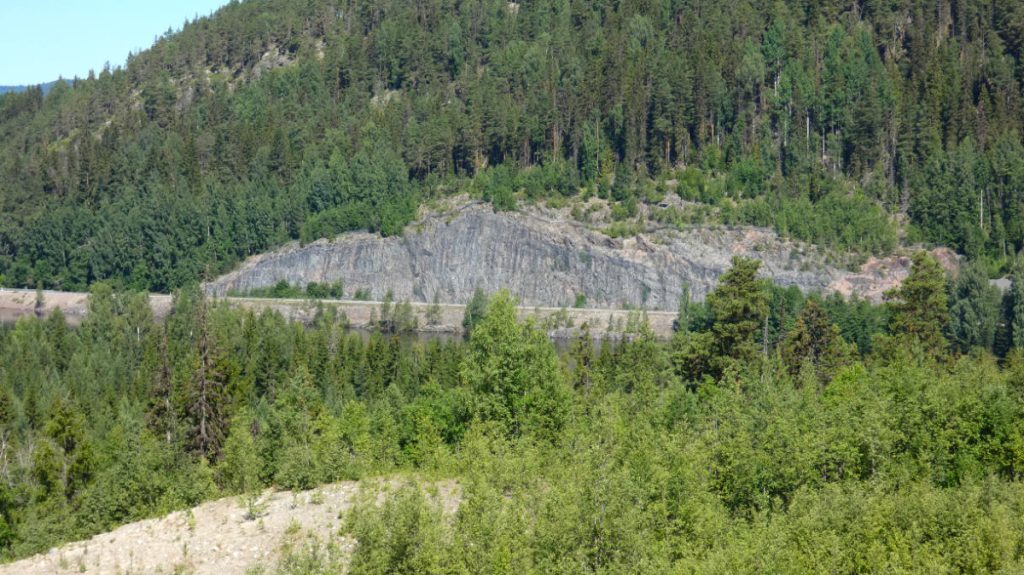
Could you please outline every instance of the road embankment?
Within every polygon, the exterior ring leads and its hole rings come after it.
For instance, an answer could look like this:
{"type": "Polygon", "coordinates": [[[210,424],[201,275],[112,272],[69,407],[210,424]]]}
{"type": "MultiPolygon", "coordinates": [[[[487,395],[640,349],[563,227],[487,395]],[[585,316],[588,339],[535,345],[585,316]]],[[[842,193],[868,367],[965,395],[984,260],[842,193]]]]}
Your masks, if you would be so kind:
{"type": "MultiPolygon", "coordinates": [[[[644,318],[656,336],[667,337],[671,335],[676,314],[672,312],[627,310],[619,309],[531,307],[519,307],[519,317],[524,320],[532,318],[553,337],[573,337],[585,324],[593,337],[617,337],[644,318]]],[[[374,301],[253,298],[249,297],[219,297],[215,301],[260,313],[265,310],[275,310],[289,320],[310,323],[321,308],[334,308],[339,314],[343,313],[353,328],[369,328],[374,320],[380,316],[383,303],[374,301]]],[[[88,293],[43,290],[41,297],[33,290],[0,288],[0,321],[15,321],[20,318],[33,316],[46,317],[59,308],[71,325],[80,324],[88,312],[88,293]]],[[[410,303],[420,331],[461,333],[465,306],[458,304],[439,304],[433,322],[429,320],[431,304],[410,303]]],[[[150,294],[150,303],[156,318],[163,319],[171,312],[172,297],[164,294],[150,294]]]]}

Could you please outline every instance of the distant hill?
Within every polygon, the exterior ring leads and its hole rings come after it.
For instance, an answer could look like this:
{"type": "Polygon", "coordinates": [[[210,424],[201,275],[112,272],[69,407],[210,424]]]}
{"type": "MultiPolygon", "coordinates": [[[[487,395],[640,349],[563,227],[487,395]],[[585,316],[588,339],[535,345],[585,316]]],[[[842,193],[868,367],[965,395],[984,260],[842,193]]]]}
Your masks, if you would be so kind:
{"type": "Polygon", "coordinates": [[[456,3],[406,0],[263,0],[234,2],[169,34],[119,68],[40,95],[29,91],[0,99],[0,274],[7,285],[80,289],[102,278],[162,291],[222,272],[246,257],[295,239],[310,241],[358,228],[398,235],[425,198],[467,192],[508,210],[523,202],[576,202],[589,193],[611,200],[620,236],[640,225],[638,203],[656,204],[665,193],[678,193],[690,207],[658,213],[665,225],[701,223],[768,225],[789,236],[846,251],[885,253],[896,239],[946,245],[968,255],[989,257],[995,270],[1024,247],[1024,13],[1012,2],[959,1],[954,12],[907,0],[876,3],[803,2],[653,3],[477,0],[456,3]]]}
{"type": "MultiPolygon", "coordinates": [[[[20,93],[34,86],[21,85],[17,86],[0,86],[0,94],[13,93],[20,93]]],[[[42,90],[43,94],[47,94],[58,81],[52,81],[38,85],[42,90]]]]}

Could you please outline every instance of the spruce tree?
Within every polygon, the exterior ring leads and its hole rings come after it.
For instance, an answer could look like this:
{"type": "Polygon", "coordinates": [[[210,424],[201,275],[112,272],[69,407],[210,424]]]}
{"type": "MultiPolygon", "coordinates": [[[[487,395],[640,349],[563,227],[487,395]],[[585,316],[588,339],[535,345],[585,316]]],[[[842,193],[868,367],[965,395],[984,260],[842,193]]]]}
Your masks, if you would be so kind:
{"type": "Polygon", "coordinates": [[[763,329],[768,310],[768,293],[766,280],[757,277],[760,264],[757,260],[735,256],[732,260],[732,267],[720,278],[718,286],[707,296],[707,303],[714,315],[714,323],[712,327],[716,350],[719,356],[742,360],[750,360],[755,356],[760,348],[758,338],[763,329]]]}
{"type": "Polygon", "coordinates": [[[943,334],[949,319],[949,311],[947,305],[946,280],[944,271],[935,258],[926,252],[920,250],[912,257],[912,266],[909,274],[900,287],[887,293],[886,297],[890,305],[890,329],[894,334],[914,341],[922,345],[925,350],[934,353],[941,353],[947,349],[948,343],[943,334]]]}
{"type": "Polygon", "coordinates": [[[817,300],[812,298],[807,301],[797,318],[794,326],[782,343],[780,351],[783,360],[792,376],[798,375],[805,365],[810,365],[819,383],[827,383],[835,373],[837,369],[851,360],[851,354],[849,346],[842,338],[838,327],[833,323],[817,300]]]}
{"type": "Polygon", "coordinates": [[[173,400],[173,382],[170,361],[168,353],[167,337],[165,333],[157,338],[155,349],[155,368],[152,374],[152,384],[150,390],[149,404],[146,415],[147,423],[154,433],[169,444],[174,440],[174,432],[177,426],[177,415],[173,400]]]}
{"type": "Polygon", "coordinates": [[[952,341],[961,353],[977,347],[992,351],[999,320],[999,295],[997,290],[989,284],[988,280],[978,265],[970,265],[962,269],[951,290],[949,333],[952,341]]]}
{"type": "Polygon", "coordinates": [[[227,431],[227,400],[226,377],[218,350],[210,334],[207,313],[207,305],[205,301],[200,301],[198,323],[200,331],[194,354],[192,379],[188,395],[187,413],[191,424],[191,442],[194,452],[209,461],[215,460],[219,457],[223,441],[227,431]]]}
{"type": "Polygon", "coordinates": [[[435,326],[440,325],[442,318],[442,312],[440,304],[440,298],[439,293],[435,291],[433,298],[425,313],[426,322],[428,326],[435,326]]]}
{"type": "Polygon", "coordinates": [[[255,439],[252,434],[253,423],[251,415],[246,411],[242,411],[232,418],[229,432],[224,443],[224,459],[219,471],[221,487],[233,493],[243,494],[254,493],[261,486],[259,477],[261,469],[261,463],[255,439]]]}
{"type": "Polygon", "coordinates": [[[1011,335],[1012,347],[1015,349],[1024,349],[1024,267],[1019,266],[1013,271],[1010,295],[1010,307],[1011,315],[1009,319],[1011,328],[1011,335]]]}
{"type": "Polygon", "coordinates": [[[478,286],[474,291],[473,295],[466,307],[462,325],[464,330],[467,334],[471,333],[475,325],[481,321],[486,317],[489,305],[489,299],[486,293],[478,286]]]}
{"type": "Polygon", "coordinates": [[[690,285],[684,284],[682,290],[678,303],[677,318],[674,323],[673,327],[674,331],[686,333],[690,331],[690,325],[692,301],[691,302],[690,285]]]}
{"type": "Polygon", "coordinates": [[[570,353],[573,366],[573,387],[579,390],[590,391],[593,379],[592,373],[594,360],[594,342],[591,335],[589,323],[584,321],[576,338],[573,342],[570,353]]]}

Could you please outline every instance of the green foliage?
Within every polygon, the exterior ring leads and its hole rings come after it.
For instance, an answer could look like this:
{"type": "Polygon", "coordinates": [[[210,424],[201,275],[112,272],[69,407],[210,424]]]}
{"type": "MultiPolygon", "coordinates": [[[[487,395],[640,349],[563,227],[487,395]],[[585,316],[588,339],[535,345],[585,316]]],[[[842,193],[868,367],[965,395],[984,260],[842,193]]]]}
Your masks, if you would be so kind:
{"type": "Polygon", "coordinates": [[[411,305],[407,300],[400,303],[394,304],[392,300],[392,293],[389,291],[381,305],[380,315],[376,325],[377,329],[384,333],[391,334],[406,334],[414,332],[418,327],[418,319],[411,305]]]}
{"type": "Polygon", "coordinates": [[[280,280],[271,287],[263,288],[253,288],[242,292],[231,290],[228,295],[235,297],[243,297],[289,299],[342,299],[344,294],[342,281],[327,283],[309,282],[304,289],[293,285],[284,280],[280,280]]]}
{"type": "Polygon", "coordinates": [[[304,297],[304,292],[299,288],[291,285],[285,280],[280,280],[272,286],[265,288],[253,288],[246,291],[244,293],[232,291],[230,295],[235,296],[239,296],[263,298],[295,299],[304,297]]]}
{"type": "Polygon", "coordinates": [[[517,209],[517,202],[513,193],[518,189],[518,185],[509,166],[503,165],[479,172],[476,176],[473,183],[474,187],[479,190],[483,199],[492,203],[495,209],[499,211],[509,211],[517,209]]]}
{"type": "Polygon", "coordinates": [[[199,300],[197,320],[199,333],[196,339],[196,348],[191,356],[191,377],[184,390],[185,400],[185,415],[189,423],[188,437],[196,453],[210,461],[218,459],[227,429],[229,401],[228,388],[231,371],[230,361],[217,346],[216,341],[211,338],[205,301],[199,300]]]}
{"type": "Polygon", "coordinates": [[[331,238],[343,232],[365,228],[383,235],[398,235],[415,214],[415,202],[408,176],[408,169],[401,158],[388,143],[383,132],[370,123],[355,155],[348,161],[332,155],[330,168],[338,174],[328,195],[315,194],[310,197],[310,218],[302,225],[301,236],[304,243],[320,238],[331,238]]]}
{"type": "MultiPolygon", "coordinates": [[[[162,323],[142,311],[139,297],[98,284],[81,327],[69,327],[61,316],[29,317],[0,328],[0,461],[0,551],[5,559],[25,556],[132,521],[235,493],[252,518],[260,515],[262,487],[308,489],[327,482],[364,479],[365,497],[345,519],[345,532],[358,538],[350,569],[354,572],[805,572],[809,571],[1012,572],[1021,568],[1024,456],[1024,401],[1019,353],[999,362],[983,350],[912,356],[920,327],[859,358],[852,348],[859,338],[885,332],[884,309],[858,301],[804,299],[790,289],[764,289],[755,262],[739,260],[706,305],[684,302],[680,328],[671,342],[658,342],[635,311],[621,339],[592,343],[586,333],[562,356],[534,324],[520,322],[511,296],[496,294],[467,341],[418,341],[381,334],[345,333],[343,323],[322,317],[308,327],[289,323],[274,311],[261,314],[205,302],[199,289],[182,290],[162,323]],[[444,478],[453,491],[432,490],[433,480],[395,486],[394,476],[444,478]],[[199,441],[200,391],[207,391],[208,441],[199,441]],[[373,486],[389,486],[379,500],[373,486]]],[[[918,256],[915,271],[892,305],[893,329],[934,323],[939,315],[921,307],[945,294],[943,275],[918,256]]],[[[284,573],[337,569],[336,554],[292,549],[280,566],[284,573]]]]}
{"type": "Polygon", "coordinates": [[[884,306],[873,305],[869,302],[855,297],[847,300],[838,294],[832,294],[826,298],[823,304],[833,322],[838,326],[845,340],[856,345],[858,351],[863,354],[871,353],[874,336],[884,333],[889,323],[888,318],[888,309],[884,306]]]}
{"type": "Polygon", "coordinates": [[[375,497],[364,498],[350,513],[346,520],[346,530],[352,533],[360,543],[353,554],[349,572],[357,575],[416,574],[442,573],[446,536],[441,511],[437,504],[429,501],[417,485],[406,484],[391,492],[385,492],[383,504],[378,508],[375,497]]]}
{"type": "Polygon", "coordinates": [[[530,323],[518,323],[515,302],[507,292],[499,292],[492,300],[483,319],[473,327],[466,357],[461,367],[461,376],[474,392],[477,399],[476,413],[481,420],[495,422],[512,435],[533,435],[541,438],[554,439],[568,418],[571,402],[571,397],[553,346],[545,334],[530,323]]]}
{"type": "Polygon", "coordinates": [[[92,474],[95,463],[92,448],[86,433],[84,415],[66,400],[58,397],[42,431],[42,436],[46,442],[34,453],[33,470],[36,479],[47,495],[56,495],[70,500],[86,485],[92,474]]]}
{"type": "Polygon", "coordinates": [[[989,284],[988,279],[977,266],[969,265],[961,269],[959,275],[950,286],[949,308],[950,312],[948,328],[951,335],[950,340],[957,349],[962,352],[978,347],[991,351],[994,349],[997,329],[1000,321],[1000,297],[997,289],[989,284]]]}
{"type": "Polygon", "coordinates": [[[463,328],[466,333],[471,333],[474,327],[486,317],[490,299],[486,293],[481,288],[477,287],[474,291],[472,298],[466,305],[462,324],[463,328]]]}
{"type": "Polygon", "coordinates": [[[891,330],[898,335],[917,342],[933,353],[939,353],[946,349],[948,343],[942,333],[949,321],[945,272],[936,260],[926,252],[918,252],[913,255],[911,272],[899,288],[887,294],[892,310],[890,316],[891,330]]]}
{"type": "Polygon", "coordinates": [[[993,437],[977,437],[966,426],[995,420],[1001,433],[1015,425],[996,414],[1019,402],[1000,396],[1008,382],[993,365],[969,362],[940,376],[930,367],[889,366],[872,372],[860,366],[844,369],[829,388],[797,388],[783,384],[749,385],[744,393],[709,388],[696,392],[668,388],[646,400],[620,391],[588,396],[586,414],[565,430],[566,446],[553,452],[509,441],[481,426],[466,437],[460,458],[462,498],[457,512],[446,516],[426,482],[378,491],[371,488],[347,519],[344,531],[359,540],[351,565],[355,572],[605,573],[609,572],[806,573],[814,570],[925,573],[944,571],[979,573],[1015,570],[1022,564],[1018,549],[1024,537],[1017,518],[1024,507],[1024,490],[1011,476],[971,476],[999,460],[986,453],[1001,442],[993,437]]]}
{"type": "Polygon", "coordinates": [[[233,417],[225,443],[223,463],[218,467],[219,481],[224,490],[230,493],[248,494],[258,490],[262,487],[260,480],[260,474],[262,467],[255,439],[252,434],[253,420],[247,412],[243,411],[233,417]]]}
{"type": "Polygon", "coordinates": [[[808,368],[812,371],[815,380],[820,384],[825,384],[833,378],[839,369],[850,362],[851,354],[847,344],[842,339],[838,327],[833,324],[820,304],[814,299],[809,299],[796,319],[796,323],[781,345],[781,357],[793,376],[798,376],[803,369],[808,368]]]}
{"type": "Polygon", "coordinates": [[[306,285],[306,295],[311,298],[316,299],[341,299],[344,297],[343,282],[340,280],[332,283],[325,283],[321,284],[316,282],[311,282],[306,285]]]}
{"type": "Polygon", "coordinates": [[[1008,296],[1009,304],[1009,312],[1012,347],[1015,349],[1024,349],[1024,269],[1018,266],[1014,271],[1012,278],[1011,288],[1008,296]]]}
{"type": "Polygon", "coordinates": [[[442,323],[442,312],[440,304],[439,293],[435,292],[432,300],[425,313],[426,322],[428,326],[436,326],[442,323]]]}
{"type": "Polygon", "coordinates": [[[767,281],[757,277],[760,261],[738,257],[733,257],[732,266],[720,279],[718,286],[707,296],[707,304],[715,319],[712,331],[717,352],[720,356],[743,360],[750,360],[758,352],[758,335],[764,327],[768,309],[767,281]]]}
{"type": "Polygon", "coordinates": [[[884,254],[890,253],[897,244],[897,230],[887,214],[877,203],[859,191],[851,194],[841,190],[832,190],[815,202],[803,194],[795,197],[785,193],[768,196],[759,196],[752,200],[741,203],[735,213],[725,219],[727,223],[740,223],[774,228],[784,235],[840,250],[863,253],[884,254]]]}
{"type": "MultiPolygon", "coordinates": [[[[643,4],[555,2],[461,4],[355,1],[341,8],[333,0],[230,2],[211,17],[198,18],[120,66],[56,87],[45,97],[39,88],[0,97],[0,275],[6,285],[84,289],[105,278],[129,287],[167,292],[225,271],[240,260],[292,240],[312,241],[359,228],[396,236],[414,216],[420,200],[467,190],[506,211],[524,203],[590,192],[615,201],[615,216],[630,219],[640,203],[658,197],[651,182],[675,180],[680,197],[717,206],[723,221],[772,225],[784,233],[843,249],[884,252],[897,240],[890,214],[908,214],[911,238],[949,245],[964,253],[1006,262],[1024,246],[1024,158],[1020,18],[1013,2],[965,2],[949,10],[925,10],[909,0],[860,7],[852,18],[836,3],[643,4]],[[290,65],[252,72],[266,52],[290,65]]],[[[623,219],[610,233],[636,232],[623,219]]]]}

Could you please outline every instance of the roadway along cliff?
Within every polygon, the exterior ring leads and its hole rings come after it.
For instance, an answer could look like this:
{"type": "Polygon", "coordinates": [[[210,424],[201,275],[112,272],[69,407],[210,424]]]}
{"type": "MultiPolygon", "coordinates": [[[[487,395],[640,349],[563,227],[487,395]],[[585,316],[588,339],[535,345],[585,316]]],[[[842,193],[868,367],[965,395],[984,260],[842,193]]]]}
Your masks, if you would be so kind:
{"type": "MultiPolygon", "coordinates": [[[[395,301],[409,300],[421,328],[427,331],[460,332],[465,303],[477,286],[488,292],[507,289],[521,301],[520,317],[533,317],[554,336],[569,336],[585,322],[595,337],[619,334],[639,318],[630,309],[644,308],[653,333],[663,337],[670,336],[682,287],[688,285],[693,297],[700,300],[713,288],[734,254],[760,259],[764,275],[780,285],[794,285],[805,291],[836,292],[879,301],[885,291],[898,286],[909,270],[909,257],[870,258],[856,273],[828,265],[815,247],[781,239],[773,232],[756,228],[691,227],[684,230],[650,228],[632,238],[614,239],[569,217],[567,211],[533,207],[516,212],[495,213],[489,205],[462,199],[446,208],[427,212],[399,238],[356,232],[302,246],[296,244],[248,259],[240,268],[205,286],[208,293],[232,305],[260,311],[272,309],[295,321],[312,322],[320,304],[342,311],[352,327],[368,327],[381,304],[377,301],[328,300],[323,302],[227,296],[285,281],[293,285],[343,281],[346,295],[365,289],[378,301],[391,289],[395,301]],[[426,311],[435,294],[440,298],[440,320],[429,326],[426,311]],[[580,294],[586,298],[587,309],[571,308],[580,294]]],[[[37,308],[34,290],[0,290],[0,322],[28,315],[46,315],[59,307],[71,323],[79,323],[87,311],[86,293],[44,292],[43,305],[37,308]]],[[[171,296],[154,294],[149,297],[156,316],[160,319],[170,311],[171,296]]],[[[947,269],[956,267],[956,256],[947,250],[935,250],[947,269]]]]}
{"type": "MultiPolygon", "coordinates": [[[[532,319],[553,338],[573,337],[585,323],[593,337],[618,337],[635,328],[638,320],[645,320],[654,334],[659,337],[668,337],[672,335],[676,312],[596,309],[564,309],[545,307],[519,307],[519,317],[523,320],[532,319]]],[[[216,301],[258,313],[275,310],[288,320],[311,324],[321,308],[333,308],[343,316],[350,327],[358,329],[373,329],[374,316],[379,317],[383,303],[374,301],[289,299],[235,297],[218,297],[216,301]]],[[[88,294],[79,292],[43,291],[41,301],[34,290],[0,288],[0,322],[13,322],[23,317],[46,317],[59,308],[69,324],[78,326],[88,313],[88,294]]],[[[420,332],[461,333],[465,306],[458,304],[439,304],[436,324],[430,322],[428,312],[430,305],[418,302],[410,304],[420,332]]],[[[163,320],[172,310],[172,296],[161,294],[149,294],[150,305],[156,319],[163,320]]]]}

